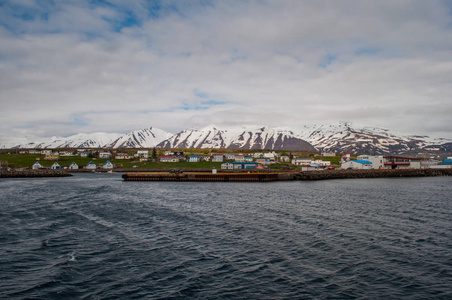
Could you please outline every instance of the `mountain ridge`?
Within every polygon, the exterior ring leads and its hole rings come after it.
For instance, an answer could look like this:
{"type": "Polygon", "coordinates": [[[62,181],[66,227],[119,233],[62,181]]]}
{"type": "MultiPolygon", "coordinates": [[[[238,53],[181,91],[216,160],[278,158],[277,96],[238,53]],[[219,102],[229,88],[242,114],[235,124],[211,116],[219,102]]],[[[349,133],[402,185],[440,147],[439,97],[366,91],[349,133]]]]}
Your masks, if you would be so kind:
{"type": "Polygon", "coordinates": [[[433,139],[426,136],[397,134],[388,129],[372,126],[360,126],[347,122],[313,125],[305,125],[297,130],[286,127],[271,127],[263,125],[248,125],[218,126],[213,124],[199,129],[186,129],[174,134],[158,128],[150,127],[129,132],[125,134],[113,133],[105,133],[77,134],[65,138],[55,137],[24,143],[9,148],[16,149],[44,149],[73,148],[108,148],[112,149],[125,148],[150,148],[154,147],[167,148],[181,148],[258,149],[312,151],[328,151],[344,153],[348,150],[354,153],[379,154],[398,154],[416,151],[438,151],[447,152],[452,150],[452,140],[444,139],[433,139]]]}

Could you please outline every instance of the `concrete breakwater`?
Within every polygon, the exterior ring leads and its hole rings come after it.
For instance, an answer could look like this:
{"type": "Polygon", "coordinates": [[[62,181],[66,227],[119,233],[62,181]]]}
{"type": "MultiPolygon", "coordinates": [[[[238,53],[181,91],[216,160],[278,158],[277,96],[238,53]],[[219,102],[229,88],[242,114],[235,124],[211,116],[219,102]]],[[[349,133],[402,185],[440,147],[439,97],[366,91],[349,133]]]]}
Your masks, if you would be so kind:
{"type": "Polygon", "coordinates": [[[245,173],[241,172],[233,173],[218,173],[196,172],[186,172],[178,173],[158,172],[152,173],[142,172],[135,173],[126,173],[121,176],[126,181],[204,181],[209,182],[222,181],[226,182],[233,181],[239,181],[243,182],[250,181],[256,181],[265,182],[282,180],[279,173],[245,173]]]}
{"type": "Polygon", "coordinates": [[[301,172],[296,176],[298,180],[303,180],[307,181],[312,180],[343,179],[362,178],[379,178],[402,177],[420,177],[443,176],[452,176],[452,169],[397,169],[395,170],[331,170],[317,171],[301,172]]]}
{"type": "Polygon", "coordinates": [[[51,177],[61,177],[72,176],[71,174],[64,170],[27,170],[19,171],[16,170],[12,171],[1,171],[0,174],[0,178],[30,178],[51,177]]]}

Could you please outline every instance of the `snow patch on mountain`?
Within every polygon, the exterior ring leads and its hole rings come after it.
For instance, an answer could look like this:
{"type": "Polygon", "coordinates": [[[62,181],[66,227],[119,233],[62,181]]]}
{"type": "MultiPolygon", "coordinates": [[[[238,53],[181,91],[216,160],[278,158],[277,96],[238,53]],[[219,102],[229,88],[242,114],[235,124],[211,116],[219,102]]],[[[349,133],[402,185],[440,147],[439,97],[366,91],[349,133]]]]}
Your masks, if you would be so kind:
{"type": "Polygon", "coordinates": [[[182,131],[163,142],[157,146],[167,148],[211,148],[250,149],[280,149],[298,150],[315,151],[314,147],[305,141],[297,137],[294,132],[283,128],[271,128],[267,126],[248,125],[221,127],[214,125],[210,125],[201,129],[189,129],[182,131]]]}
{"type": "Polygon", "coordinates": [[[156,128],[151,127],[147,128],[130,132],[118,138],[106,147],[115,149],[118,148],[149,148],[154,147],[161,142],[171,137],[173,135],[166,131],[156,128]]]}

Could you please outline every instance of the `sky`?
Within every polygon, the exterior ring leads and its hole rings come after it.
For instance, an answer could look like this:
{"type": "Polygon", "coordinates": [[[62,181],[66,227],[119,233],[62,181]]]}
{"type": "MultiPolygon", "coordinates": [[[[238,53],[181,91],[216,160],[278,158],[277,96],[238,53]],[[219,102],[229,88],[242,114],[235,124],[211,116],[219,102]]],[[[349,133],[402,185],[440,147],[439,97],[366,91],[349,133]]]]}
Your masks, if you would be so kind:
{"type": "Polygon", "coordinates": [[[341,1],[303,0],[146,0],[57,0],[0,0],[0,144],[16,139],[36,140],[43,137],[72,135],[78,133],[108,132],[123,133],[152,126],[175,133],[188,128],[200,128],[212,124],[221,125],[255,124],[296,129],[306,124],[318,124],[344,121],[387,128],[398,132],[452,138],[452,1],[442,0],[341,1]]]}

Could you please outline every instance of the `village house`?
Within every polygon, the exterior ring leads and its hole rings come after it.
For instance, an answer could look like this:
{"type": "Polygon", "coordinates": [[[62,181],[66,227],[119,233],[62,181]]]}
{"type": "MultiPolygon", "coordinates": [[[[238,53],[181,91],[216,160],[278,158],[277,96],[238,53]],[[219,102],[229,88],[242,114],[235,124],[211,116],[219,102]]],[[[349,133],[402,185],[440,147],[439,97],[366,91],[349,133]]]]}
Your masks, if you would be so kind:
{"type": "Polygon", "coordinates": [[[77,163],[73,162],[69,165],[69,169],[71,170],[75,170],[80,168],[79,167],[77,163]]]}
{"type": "Polygon", "coordinates": [[[188,162],[200,162],[200,157],[197,155],[190,155],[189,158],[188,162]]]}
{"type": "Polygon", "coordinates": [[[173,152],[172,151],[168,151],[168,150],[164,152],[164,155],[167,156],[172,156],[173,154],[173,152]]]}
{"type": "Polygon", "coordinates": [[[202,156],[201,159],[203,161],[211,161],[211,157],[209,156],[202,156]]]}
{"type": "Polygon", "coordinates": [[[370,161],[372,164],[372,169],[380,169],[385,168],[384,164],[384,160],[383,156],[362,155],[359,155],[358,157],[357,155],[357,160],[359,160],[370,161]]]}
{"type": "Polygon", "coordinates": [[[265,165],[271,164],[273,162],[268,158],[258,158],[257,160],[256,158],[256,163],[262,164],[265,165]]]}
{"type": "Polygon", "coordinates": [[[372,162],[364,160],[350,160],[348,161],[342,161],[341,164],[341,169],[372,169],[372,162]]]}
{"type": "Polygon", "coordinates": [[[74,156],[74,152],[72,151],[62,151],[58,154],[60,154],[60,156],[74,156]]]}
{"type": "Polygon", "coordinates": [[[212,154],[212,162],[223,162],[224,155],[221,153],[216,153],[212,154]]]}
{"type": "Polygon", "coordinates": [[[179,151],[173,153],[173,157],[174,157],[180,160],[184,160],[185,161],[186,159],[184,153],[185,152],[179,151]]]}
{"type": "Polygon", "coordinates": [[[51,167],[52,170],[57,170],[61,169],[61,166],[57,163],[59,162],[54,162],[52,166],[51,167]]]}
{"type": "Polygon", "coordinates": [[[107,161],[103,164],[102,168],[105,169],[113,169],[114,167],[113,163],[109,161],[107,161]]]}
{"type": "Polygon", "coordinates": [[[234,158],[236,162],[244,162],[245,160],[245,156],[242,154],[235,154],[235,157],[234,158]]]}
{"type": "Polygon", "coordinates": [[[85,169],[94,170],[97,168],[96,164],[94,162],[90,161],[85,167],[85,169]]]}
{"type": "Polygon", "coordinates": [[[301,166],[306,165],[310,165],[312,160],[311,158],[293,158],[292,160],[292,164],[301,166]]]}
{"type": "Polygon", "coordinates": [[[255,152],[257,153],[253,153],[253,158],[259,158],[263,157],[263,153],[259,152],[255,152]]]}
{"type": "Polygon", "coordinates": [[[421,158],[406,157],[400,156],[384,156],[384,167],[390,169],[420,169],[421,167],[421,158]]]}
{"type": "Polygon", "coordinates": [[[130,158],[129,154],[125,153],[116,153],[115,158],[116,159],[130,159],[130,158]]]}
{"type": "Polygon", "coordinates": [[[39,162],[35,162],[32,167],[33,170],[40,169],[44,167],[39,163],[39,162]]]}
{"type": "Polygon", "coordinates": [[[140,159],[147,159],[145,160],[149,159],[149,151],[147,150],[138,150],[136,154],[135,153],[135,157],[139,158],[140,159]]]}
{"type": "Polygon", "coordinates": [[[57,152],[54,153],[46,154],[44,158],[44,160],[58,160],[59,158],[59,153],[57,152]]]}
{"type": "Polygon", "coordinates": [[[103,159],[107,159],[111,158],[112,154],[109,152],[99,152],[99,158],[103,159]]]}
{"type": "Polygon", "coordinates": [[[225,155],[224,153],[224,158],[227,160],[235,160],[236,158],[236,154],[234,153],[226,153],[225,155]]]}
{"type": "Polygon", "coordinates": [[[311,161],[311,165],[315,164],[316,165],[320,167],[329,167],[331,165],[331,161],[316,160],[312,160],[314,161],[311,161]]]}
{"type": "Polygon", "coordinates": [[[281,162],[290,162],[290,160],[289,156],[281,156],[280,159],[281,162]]]}
{"type": "Polygon", "coordinates": [[[245,156],[244,159],[245,162],[253,162],[253,157],[249,156],[245,156]]]}
{"type": "Polygon", "coordinates": [[[92,153],[88,151],[84,151],[86,152],[82,152],[78,155],[80,155],[80,157],[87,157],[92,153]]]}
{"type": "Polygon", "coordinates": [[[159,162],[179,162],[179,158],[177,158],[171,155],[167,155],[169,156],[160,156],[159,160],[161,161],[159,162]]]}

